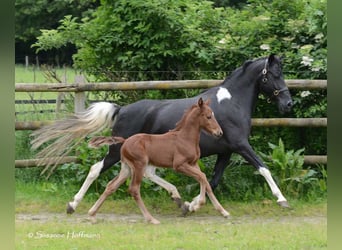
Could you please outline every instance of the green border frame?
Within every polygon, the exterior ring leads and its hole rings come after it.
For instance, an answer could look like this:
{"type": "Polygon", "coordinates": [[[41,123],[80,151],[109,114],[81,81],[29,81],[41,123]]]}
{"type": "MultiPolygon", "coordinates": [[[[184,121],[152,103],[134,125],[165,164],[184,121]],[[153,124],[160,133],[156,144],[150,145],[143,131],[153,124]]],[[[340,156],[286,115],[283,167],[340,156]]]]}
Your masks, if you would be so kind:
{"type": "MultiPolygon", "coordinates": [[[[14,166],[14,104],[14,35],[14,0],[5,1],[1,1],[0,12],[1,24],[0,66],[1,122],[1,139],[0,148],[1,156],[0,181],[1,185],[0,192],[1,201],[0,204],[1,212],[0,219],[1,223],[0,240],[2,249],[14,249],[15,228],[14,223],[14,166]]],[[[339,161],[341,142],[342,115],[340,110],[342,93],[342,78],[339,73],[341,72],[342,49],[340,48],[342,44],[341,18],[342,2],[338,1],[328,0],[328,86],[328,176],[328,249],[337,249],[341,246],[342,240],[340,233],[342,223],[341,218],[342,198],[340,193],[341,187],[342,168],[339,161]]]]}
{"type": "Polygon", "coordinates": [[[0,175],[0,184],[1,182],[0,195],[1,199],[0,204],[1,211],[0,218],[1,223],[0,240],[2,249],[14,249],[15,226],[14,221],[15,217],[14,212],[14,158],[15,160],[14,151],[15,144],[14,143],[14,131],[15,114],[14,101],[15,95],[14,86],[14,0],[8,1],[1,1],[0,12],[1,39],[0,46],[0,90],[1,98],[0,96],[1,137],[0,150],[1,154],[0,175]]]}

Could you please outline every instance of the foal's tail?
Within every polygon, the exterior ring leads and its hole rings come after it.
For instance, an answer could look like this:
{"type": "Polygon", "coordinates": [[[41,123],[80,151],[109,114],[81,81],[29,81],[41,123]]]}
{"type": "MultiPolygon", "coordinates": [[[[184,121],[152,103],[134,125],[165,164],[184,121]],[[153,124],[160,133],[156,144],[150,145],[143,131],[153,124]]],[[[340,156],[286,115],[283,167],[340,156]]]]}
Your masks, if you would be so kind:
{"type": "Polygon", "coordinates": [[[101,131],[114,125],[115,118],[121,107],[115,104],[106,102],[98,102],[93,104],[83,112],[78,113],[70,117],[63,120],[58,120],[51,124],[45,126],[33,132],[32,135],[34,138],[31,142],[32,149],[37,149],[44,144],[53,141],[51,144],[49,144],[43,148],[37,153],[37,157],[42,158],[38,165],[46,165],[41,174],[45,173],[48,168],[51,168],[49,175],[51,174],[61,159],[65,156],[84,140],[87,135],[98,133],[101,131]],[[58,160],[54,162],[53,160],[58,160]]]}
{"type": "Polygon", "coordinates": [[[119,144],[124,143],[125,139],[123,137],[105,136],[96,136],[98,137],[94,137],[89,141],[88,146],[92,148],[98,148],[101,146],[106,145],[119,144]]]}

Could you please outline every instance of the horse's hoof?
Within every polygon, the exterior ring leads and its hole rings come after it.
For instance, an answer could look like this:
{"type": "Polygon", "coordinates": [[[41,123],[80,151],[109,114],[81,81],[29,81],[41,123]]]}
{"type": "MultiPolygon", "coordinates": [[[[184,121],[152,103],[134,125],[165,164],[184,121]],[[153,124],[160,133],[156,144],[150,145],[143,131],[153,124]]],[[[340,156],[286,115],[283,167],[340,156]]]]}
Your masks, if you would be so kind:
{"type": "Polygon", "coordinates": [[[160,224],[160,220],[159,222],[158,220],[154,218],[150,220],[149,219],[149,223],[156,225],[160,224]]]}
{"type": "Polygon", "coordinates": [[[96,216],[89,216],[89,221],[90,219],[91,224],[96,224],[97,222],[96,216]]]}
{"type": "Polygon", "coordinates": [[[276,202],[282,207],[287,208],[291,208],[288,202],[286,201],[278,201],[280,202],[276,202]]]}
{"type": "Polygon", "coordinates": [[[67,206],[67,211],[66,209],[67,214],[71,214],[75,212],[74,208],[69,204],[71,203],[68,203],[67,206]]]}
{"type": "Polygon", "coordinates": [[[223,217],[227,219],[230,219],[231,217],[229,213],[228,212],[224,212],[226,213],[223,213],[223,217]]]}
{"type": "Polygon", "coordinates": [[[180,199],[182,198],[172,198],[175,203],[177,204],[178,208],[182,208],[183,204],[182,200],[180,199]]]}
{"type": "Polygon", "coordinates": [[[186,217],[186,216],[190,210],[189,211],[190,203],[188,202],[184,202],[181,207],[182,211],[182,215],[180,216],[186,217]]]}

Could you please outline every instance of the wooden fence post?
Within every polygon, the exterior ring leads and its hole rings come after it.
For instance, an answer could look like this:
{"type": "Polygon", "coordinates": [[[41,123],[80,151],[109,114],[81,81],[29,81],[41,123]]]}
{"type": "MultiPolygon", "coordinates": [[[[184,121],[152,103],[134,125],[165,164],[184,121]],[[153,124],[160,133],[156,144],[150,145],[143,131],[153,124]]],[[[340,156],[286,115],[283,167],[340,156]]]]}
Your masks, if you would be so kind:
{"type": "Polygon", "coordinates": [[[29,64],[29,57],[27,56],[25,56],[25,68],[27,71],[29,64]]]}
{"type": "MultiPolygon", "coordinates": [[[[85,110],[85,105],[86,99],[85,92],[83,91],[77,91],[79,92],[75,92],[74,107],[74,112],[77,113],[81,112],[85,110]]],[[[79,86],[85,84],[85,79],[83,75],[76,75],[75,78],[75,84],[79,86]]]]}
{"type": "MultiPolygon", "coordinates": [[[[65,93],[63,92],[58,92],[57,98],[56,101],[56,112],[57,116],[58,116],[61,110],[62,104],[64,99],[65,93]]],[[[62,85],[67,83],[67,78],[65,73],[62,77],[62,79],[60,83],[58,83],[62,85]]]]}

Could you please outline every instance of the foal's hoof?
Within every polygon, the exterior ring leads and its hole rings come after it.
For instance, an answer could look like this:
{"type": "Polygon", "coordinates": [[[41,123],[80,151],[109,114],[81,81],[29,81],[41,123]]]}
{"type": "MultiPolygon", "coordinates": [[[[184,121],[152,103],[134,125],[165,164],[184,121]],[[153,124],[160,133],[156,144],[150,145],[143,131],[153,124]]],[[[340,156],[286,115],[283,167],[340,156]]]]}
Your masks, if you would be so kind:
{"type": "Polygon", "coordinates": [[[291,208],[287,201],[281,201],[277,202],[281,207],[287,208],[291,208]]]}
{"type": "Polygon", "coordinates": [[[152,218],[154,219],[150,219],[148,222],[152,224],[156,225],[160,224],[160,221],[156,220],[158,219],[152,218]]]}
{"type": "Polygon", "coordinates": [[[185,217],[188,213],[189,211],[190,213],[189,206],[190,208],[190,203],[188,202],[184,202],[181,207],[182,212],[181,216],[185,217]]]}
{"type": "Polygon", "coordinates": [[[68,203],[67,206],[67,211],[66,209],[67,214],[71,214],[75,212],[74,208],[69,204],[71,203],[68,203]]]}
{"type": "Polygon", "coordinates": [[[226,211],[222,214],[224,218],[229,219],[232,217],[230,216],[229,212],[226,211]]]}
{"type": "Polygon", "coordinates": [[[96,224],[97,222],[96,216],[89,216],[89,220],[91,223],[92,224],[96,224]]]}

